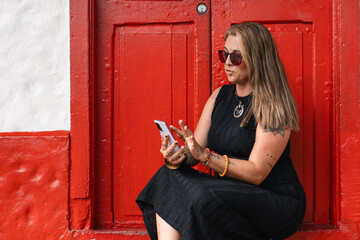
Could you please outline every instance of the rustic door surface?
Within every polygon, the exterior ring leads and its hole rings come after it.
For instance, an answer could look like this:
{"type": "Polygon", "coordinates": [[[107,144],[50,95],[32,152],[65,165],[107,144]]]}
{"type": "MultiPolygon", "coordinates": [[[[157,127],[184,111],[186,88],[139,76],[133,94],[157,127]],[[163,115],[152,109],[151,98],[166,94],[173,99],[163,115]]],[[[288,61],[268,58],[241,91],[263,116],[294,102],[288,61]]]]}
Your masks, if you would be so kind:
{"type": "Polygon", "coordinates": [[[201,5],[199,9],[205,11],[200,13],[196,11],[201,1],[182,0],[174,1],[97,0],[94,5],[95,12],[94,35],[95,42],[94,63],[95,69],[94,100],[94,136],[95,142],[94,157],[95,209],[94,215],[96,228],[131,228],[143,226],[141,214],[135,203],[136,196],[149,179],[163,163],[159,151],[159,135],[152,120],[159,119],[175,125],[180,118],[186,120],[189,126],[194,130],[204,104],[213,89],[228,82],[222,66],[218,61],[216,51],[223,48],[223,34],[230,25],[245,21],[255,21],[265,24],[270,30],[275,40],[298,107],[301,130],[293,135],[291,153],[296,170],[304,186],[308,200],[305,223],[330,224],[330,153],[331,147],[330,136],[332,93],[330,48],[331,25],[329,27],[331,2],[325,1],[296,1],[266,0],[228,1],[214,0],[202,1],[208,9],[201,5]]]}
{"type": "Polygon", "coordinates": [[[212,69],[213,89],[227,82],[222,65],[218,63],[216,49],[222,49],[224,44],[223,37],[224,32],[230,25],[246,21],[254,21],[262,23],[270,30],[278,48],[280,57],[285,69],[293,95],[297,104],[300,120],[300,131],[291,135],[291,156],[300,179],[305,189],[307,200],[307,208],[304,223],[330,224],[330,182],[329,178],[331,161],[330,156],[331,147],[330,136],[332,97],[331,66],[331,1],[293,1],[271,0],[223,1],[217,0],[212,2],[212,30],[213,34],[212,43],[212,56],[213,62],[212,69]]]}
{"type": "Polygon", "coordinates": [[[141,213],[134,200],[150,178],[163,163],[159,150],[160,146],[160,136],[152,120],[157,119],[176,125],[179,119],[184,119],[193,130],[200,115],[204,104],[210,93],[210,26],[209,1],[202,1],[199,14],[197,10],[199,2],[190,0],[176,1],[148,1],[103,0],[95,2],[95,40],[96,44],[95,59],[96,73],[95,94],[95,173],[95,227],[100,228],[108,227],[125,228],[143,226],[141,213]]]}

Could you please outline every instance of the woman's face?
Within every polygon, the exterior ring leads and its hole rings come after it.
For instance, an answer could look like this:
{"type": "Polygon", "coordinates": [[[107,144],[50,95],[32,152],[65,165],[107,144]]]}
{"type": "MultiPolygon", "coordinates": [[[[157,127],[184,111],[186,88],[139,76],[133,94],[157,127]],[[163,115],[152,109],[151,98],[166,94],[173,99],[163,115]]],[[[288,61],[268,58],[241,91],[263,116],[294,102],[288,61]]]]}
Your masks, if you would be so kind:
{"type": "MultiPolygon", "coordinates": [[[[230,59],[229,55],[224,64],[225,72],[228,78],[229,82],[233,83],[234,84],[240,84],[244,85],[249,83],[248,73],[245,61],[242,58],[242,61],[240,65],[233,65],[233,64],[230,59]]],[[[236,36],[229,35],[226,40],[225,43],[224,50],[229,53],[238,52],[243,53],[243,47],[240,45],[236,36]]]]}

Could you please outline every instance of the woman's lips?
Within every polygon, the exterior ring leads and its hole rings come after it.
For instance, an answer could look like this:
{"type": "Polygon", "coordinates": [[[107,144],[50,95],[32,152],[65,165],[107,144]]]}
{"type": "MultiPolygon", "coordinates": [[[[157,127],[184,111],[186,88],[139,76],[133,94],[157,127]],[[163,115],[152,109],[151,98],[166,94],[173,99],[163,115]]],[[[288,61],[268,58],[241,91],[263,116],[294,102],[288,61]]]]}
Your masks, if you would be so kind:
{"type": "Polygon", "coordinates": [[[228,75],[230,75],[234,73],[234,71],[227,69],[225,70],[228,75]]]}

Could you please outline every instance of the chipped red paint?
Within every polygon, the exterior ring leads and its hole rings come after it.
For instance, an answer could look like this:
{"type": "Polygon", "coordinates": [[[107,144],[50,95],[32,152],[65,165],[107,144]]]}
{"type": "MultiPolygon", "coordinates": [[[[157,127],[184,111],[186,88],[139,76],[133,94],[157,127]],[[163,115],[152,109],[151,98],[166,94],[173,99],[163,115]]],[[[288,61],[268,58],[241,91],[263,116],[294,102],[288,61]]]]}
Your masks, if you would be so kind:
{"type": "Polygon", "coordinates": [[[69,182],[68,178],[69,168],[69,133],[65,131],[57,132],[25,133],[0,133],[0,238],[1,239],[60,239],[60,237],[68,232],[68,192],[69,182]]]}

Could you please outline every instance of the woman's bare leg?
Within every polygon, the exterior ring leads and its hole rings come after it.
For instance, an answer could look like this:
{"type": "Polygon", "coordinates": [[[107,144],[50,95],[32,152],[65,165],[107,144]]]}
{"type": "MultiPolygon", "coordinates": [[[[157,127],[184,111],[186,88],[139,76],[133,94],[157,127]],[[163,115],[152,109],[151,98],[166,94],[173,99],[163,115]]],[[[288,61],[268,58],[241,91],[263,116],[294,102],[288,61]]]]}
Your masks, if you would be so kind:
{"type": "Polygon", "coordinates": [[[157,226],[158,238],[160,240],[166,239],[167,240],[181,240],[181,234],[164,220],[156,213],[156,222],[157,226]]]}

